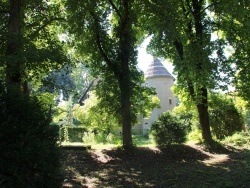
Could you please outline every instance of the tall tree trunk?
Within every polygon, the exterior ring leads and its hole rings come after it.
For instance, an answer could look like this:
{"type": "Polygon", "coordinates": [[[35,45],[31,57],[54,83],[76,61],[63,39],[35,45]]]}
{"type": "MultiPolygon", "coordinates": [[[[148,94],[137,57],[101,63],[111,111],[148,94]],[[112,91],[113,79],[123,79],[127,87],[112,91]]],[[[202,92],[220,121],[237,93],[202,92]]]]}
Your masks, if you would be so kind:
{"type": "MultiPolygon", "coordinates": [[[[213,142],[210,129],[209,115],[208,110],[208,93],[206,85],[205,86],[203,82],[203,85],[199,92],[198,90],[198,95],[201,95],[201,101],[197,104],[197,108],[198,110],[200,123],[202,130],[202,134],[203,138],[208,145],[212,146],[213,142]]],[[[193,9],[192,14],[194,19],[195,37],[195,42],[194,40],[195,48],[193,49],[198,48],[198,52],[200,52],[201,57],[205,58],[209,58],[208,57],[204,57],[201,55],[203,52],[204,48],[203,44],[204,40],[203,35],[205,31],[204,30],[203,24],[202,11],[202,1],[196,0],[192,0],[192,5],[193,9]]],[[[204,72],[202,64],[207,62],[206,61],[205,59],[201,59],[201,60],[197,62],[197,68],[198,72],[204,72]]],[[[200,54],[196,54],[194,55],[198,55],[200,54]]]]}
{"type": "Polygon", "coordinates": [[[197,104],[197,107],[199,116],[199,120],[202,130],[202,136],[205,141],[208,145],[212,146],[213,142],[211,134],[209,119],[208,106],[208,102],[207,98],[208,96],[206,87],[201,89],[202,95],[202,100],[200,104],[197,104]]]}
{"type": "Polygon", "coordinates": [[[121,71],[120,84],[119,82],[121,94],[121,103],[122,123],[123,145],[124,148],[127,149],[133,147],[132,139],[132,135],[131,112],[131,91],[132,93],[131,82],[129,65],[131,58],[132,53],[133,49],[134,51],[131,39],[131,35],[132,29],[131,31],[132,25],[130,16],[130,9],[132,2],[131,0],[123,0],[123,10],[121,15],[120,26],[120,50],[121,71]]]}
{"type": "Polygon", "coordinates": [[[10,0],[10,4],[8,28],[7,45],[7,47],[6,54],[8,58],[7,60],[6,73],[6,78],[7,88],[10,92],[10,89],[18,89],[21,93],[21,70],[20,59],[18,56],[18,52],[20,48],[20,40],[21,20],[21,0],[10,0]]]}
{"type": "Polygon", "coordinates": [[[123,143],[123,147],[126,149],[133,147],[132,138],[132,133],[131,114],[131,108],[130,93],[130,89],[129,82],[128,78],[125,77],[120,83],[121,97],[121,106],[122,124],[122,129],[123,143]]]}

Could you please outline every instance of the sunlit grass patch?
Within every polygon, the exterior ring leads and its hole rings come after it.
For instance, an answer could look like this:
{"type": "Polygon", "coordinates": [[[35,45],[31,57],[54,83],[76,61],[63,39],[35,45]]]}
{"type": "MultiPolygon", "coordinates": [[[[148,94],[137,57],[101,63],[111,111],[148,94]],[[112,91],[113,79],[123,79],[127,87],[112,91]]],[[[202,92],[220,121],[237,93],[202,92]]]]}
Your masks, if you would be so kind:
{"type": "Polygon", "coordinates": [[[229,144],[237,146],[243,146],[249,148],[250,148],[250,137],[249,133],[245,132],[239,132],[241,133],[236,133],[231,136],[226,137],[222,142],[222,143],[227,144],[229,144]]]}

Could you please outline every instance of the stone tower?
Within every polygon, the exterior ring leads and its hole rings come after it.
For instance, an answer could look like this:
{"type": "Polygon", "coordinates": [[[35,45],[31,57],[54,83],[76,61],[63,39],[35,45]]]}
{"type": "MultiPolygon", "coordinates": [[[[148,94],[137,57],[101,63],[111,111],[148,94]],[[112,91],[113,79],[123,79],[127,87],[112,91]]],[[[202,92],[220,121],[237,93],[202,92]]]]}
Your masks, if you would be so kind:
{"type": "Polygon", "coordinates": [[[171,88],[174,84],[174,78],[168,71],[160,61],[159,59],[155,58],[150,63],[145,73],[146,81],[146,85],[147,83],[148,87],[152,87],[156,88],[157,95],[160,100],[160,108],[154,109],[151,114],[151,115],[148,119],[144,118],[142,120],[142,124],[143,134],[147,134],[148,130],[154,121],[156,121],[159,116],[160,115],[164,112],[168,110],[172,110],[176,105],[176,100],[171,89],[171,88]]]}

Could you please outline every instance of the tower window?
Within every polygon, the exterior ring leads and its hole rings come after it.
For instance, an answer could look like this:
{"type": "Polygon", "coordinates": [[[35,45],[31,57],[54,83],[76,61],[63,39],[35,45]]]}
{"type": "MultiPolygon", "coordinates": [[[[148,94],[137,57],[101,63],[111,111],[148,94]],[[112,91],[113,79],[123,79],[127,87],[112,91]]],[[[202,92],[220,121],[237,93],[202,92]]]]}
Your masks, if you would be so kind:
{"type": "Polygon", "coordinates": [[[169,99],[169,103],[171,106],[172,102],[172,99],[169,99]]]}

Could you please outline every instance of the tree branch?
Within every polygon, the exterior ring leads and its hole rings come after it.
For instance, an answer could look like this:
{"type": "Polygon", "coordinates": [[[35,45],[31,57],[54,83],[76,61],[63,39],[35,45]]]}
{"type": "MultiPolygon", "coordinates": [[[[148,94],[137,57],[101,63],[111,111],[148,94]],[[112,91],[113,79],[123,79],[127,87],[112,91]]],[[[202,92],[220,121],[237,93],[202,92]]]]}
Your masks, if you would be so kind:
{"type": "Polygon", "coordinates": [[[211,7],[215,5],[214,3],[212,4],[211,4],[201,11],[201,13],[202,13],[211,7]]]}
{"type": "Polygon", "coordinates": [[[104,59],[104,60],[112,70],[116,76],[119,76],[120,75],[119,70],[116,69],[114,65],[113,65],[111,61],[108,57],[103,48],[101,42],[100,32],[97,32],[96,38],[96,42],[98,47],[98,49],[104,59]]]}
{"type": "Polygon", "coordinates": [[[195,102],[195,97],[196,99],[194,88],[192,83],[190,82],[192,81],[187,81],[188,89],[191,97],[195,102]]]}
{"type": "Polygon", "coordinates": [[[209,25],[213,25],[218,26],[218,23],[217,23],[213,21],[209,22],[211,21],[206,21],[202,26],[202,27],[206,27],[209,23],[209,25]]]}
{"type": "Polygon", "coordinates": [[[95,15],[92,11],[90,11],[90,15],[93,17],[96,30],[95,31],[96,41],[98,49],[104,59],[104,61],[109,65],[107,66],[111,67],[115,75],[118,76],[120,75],[118,70],[115,68],[105,51],[102,46],[101,38],[100,34],[101,30],[100,32],[99,22],[95,15]]]}
{"type": "Polygon", "coordinates": [[[205,1],[203,0],[198,0],[198,5],[201,6],[202,6],[203,2],[205,1]]]}
{"type": "Polygon", "coordinates": [[[121,15],[118,9],[115,5],[112,0],[108,0],[112,7],[118,15],[121,19],[121,15]]]}
{"type": "MultiPolygon", "coordinates": [[[[53,18],[51,19],[46,21],[45,24],[38,28],[32,35],[34,38],[37,34],[38,33],[53,22],[56,21],[61,21],[59,20],[63,21],[67,21],[63,18],[53,18]]],[[[29,27],[31,26],[32,27],[33,26],[35,25],[32,25],[32,26],[30,24],[29,27]]]]}
{"type": "Polygon", "coordinates": [[[190,3],[190,0],[186,0],[187,4],[187,6],[190,12],[193,14],[193,10],[191,9],[193,9],[190,3]]]}
{"type": "MultiPolygon", "coordinates": [[[[190,12],[186,9],[185,4],[182,0],[182,9],[185,17],[188,18],[189,13],[190,12]]],[[[189,4],[189,1],[188,2],[189,4]]],[[[190,9],[190,8],[189,7],[189,9],[190,9]]]]}
{"type": "Polygon", "coordinates": [[[173,43],[176,49],[181,60],[184,60],[183,45],[181,42],[176,39],[173,43]]]}

